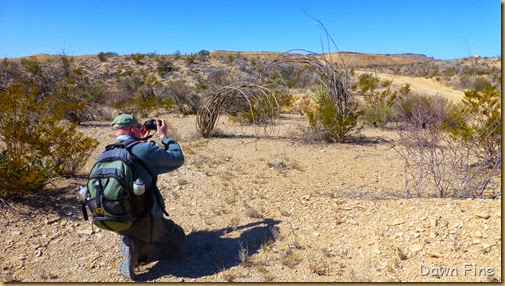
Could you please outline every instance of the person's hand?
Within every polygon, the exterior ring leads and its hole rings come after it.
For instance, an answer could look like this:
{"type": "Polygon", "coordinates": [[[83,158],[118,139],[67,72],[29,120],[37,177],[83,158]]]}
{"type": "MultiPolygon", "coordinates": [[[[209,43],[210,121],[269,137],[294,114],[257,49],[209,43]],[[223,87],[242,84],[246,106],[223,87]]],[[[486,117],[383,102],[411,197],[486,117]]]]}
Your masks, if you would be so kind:
{"type": "Polygon", "coordinates": [[[157,125],[157,133],[159,136],[161,138],[165,136],[167,136],[168,132],[168,126],[164,120],[162,119],[160,119],[156,121],[157,125]]]}

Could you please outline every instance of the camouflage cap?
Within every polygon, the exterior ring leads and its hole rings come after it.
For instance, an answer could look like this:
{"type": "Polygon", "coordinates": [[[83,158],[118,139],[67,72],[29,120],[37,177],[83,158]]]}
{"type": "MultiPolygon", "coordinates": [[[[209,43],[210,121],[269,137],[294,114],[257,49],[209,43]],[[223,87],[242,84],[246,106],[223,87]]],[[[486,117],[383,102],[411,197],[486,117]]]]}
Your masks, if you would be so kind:
{"type": "Polygon", "coordinates": [[[111,122],[113,130],[125,128],[131,126],[136,125],[140,127],[142,126],[137,120],[135,117],[129,114],[120,114],[111,122]]]}

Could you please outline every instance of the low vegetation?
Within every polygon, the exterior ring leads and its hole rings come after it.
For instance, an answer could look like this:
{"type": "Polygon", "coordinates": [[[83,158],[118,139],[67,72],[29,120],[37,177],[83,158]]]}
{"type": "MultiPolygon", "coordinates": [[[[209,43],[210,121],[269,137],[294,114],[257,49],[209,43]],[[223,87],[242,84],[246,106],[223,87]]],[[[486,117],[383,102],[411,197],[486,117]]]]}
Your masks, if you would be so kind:
{"type": "Polygon", "coordinates": [[[265,127],[272,126],[280,114],[291,110],[295,93],[307,95],[310,103],[299,109],[309,126],[304,135],[312,142],[352,142],[351,138],[364,125],[382,128],[397,128],[401,138],[397,149],[405,161],[406,192],[411,196],[413,191],[421,196],[431,193],[441,197],[454,196],[461,197],[495,195],[485,193],[501,168],[501,72],[491,59],[471,58],[448,61],[426,61],[406,65],[386,66],[374,65],[374,69],[404,75],[430,77],[458,88],[467,88],[463,102],[457,104],[440,97],[423,95],[412,91],[409,84],[396,89],[390,81],[380,80],[373,72],[357,74],[342,65],[337,65],[320,54],[303,51],[303,55],[287,52],[268,60],[236,54],[226,54],[216,57],[204,49],[197,53],[183,56],[177,52],[173,55],[135,54],[121,56],[111,52],[102,52],[92,59],[80,60],[63,54],[41,61],[33,57],[16,60],[3,60],[0,64],[0,93],[2,97],[2,110],[0,142],[1,153],[0,162],[2,177],[0,198],[13,197],[12,188],[23,190],[17,194],[29,193],[40,189],[57,176],[76,175],[96,143],[76,131],[77,125],[86,120],[109,120],[113,113],[128,112],[144,118],[161,109],[189,115],[197,115],[197,128],[204,137],[212,137],[219,116],[226,114],[242,124],[254,124],[265,127]],[[101,65],[113,66],[105,71],[93,69],[101,65]]]}
{"type": "Polygon", "coordinates": [[[77,124],[62,120],[66,116],[62,111],[64,107],[61,102],[55,102],[53,98],[49,97],[42,98],[36,86],[31,83],[21,81],[8,87],[6,91],[0,93],[0,112],[4,115],[0,116],[0,197],[6,198],[21,197],[40,190],[58,176],[76,175],[77,171],[84,165],[92,150],[97,146],[97,142],[76,131],[77,124]]]}

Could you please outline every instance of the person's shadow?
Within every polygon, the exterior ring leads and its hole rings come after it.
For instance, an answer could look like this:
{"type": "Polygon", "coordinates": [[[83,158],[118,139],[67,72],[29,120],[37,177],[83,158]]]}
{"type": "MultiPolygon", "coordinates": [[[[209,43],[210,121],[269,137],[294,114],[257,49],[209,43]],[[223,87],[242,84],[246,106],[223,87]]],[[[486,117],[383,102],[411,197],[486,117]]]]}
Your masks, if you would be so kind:
{"type": "Polygon", "coordinates": [[[275,240],[274,232],[279,221],[268,219],[264,219],[263,221],[255,222],[240,226],[234,229],[230,228],[226,228],[212,231],[198,231],[190,233],[186,238],[184,248],[185,258],[181,260],[175,259],[160,260],[146,272],[142,273],[137,276],[137,281],[150,281],[168,275],[187,278],[198,278],[214,274],[237,265],[241,263],[240,252],[248,256],[257,252],[261,245],[268,241],[275,240]],[[236,238],[222,238],[221,236],[230,233],[232,236],[234,231],[238,231],[246,229],[236,238]]]}

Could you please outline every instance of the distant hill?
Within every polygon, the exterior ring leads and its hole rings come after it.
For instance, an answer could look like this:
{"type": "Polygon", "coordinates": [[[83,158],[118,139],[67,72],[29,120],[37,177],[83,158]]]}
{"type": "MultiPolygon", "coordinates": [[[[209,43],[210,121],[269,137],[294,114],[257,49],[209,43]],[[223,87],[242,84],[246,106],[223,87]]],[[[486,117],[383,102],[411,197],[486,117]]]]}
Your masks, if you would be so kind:
{"type": "MultiPolygon", "coordinates": [[[[331,54],[331,59],[338,64],[344,64],[348,66],[357,67],[385,66],[402,65],[414,63],[427,62],[435,61],[434,57],[429,57],[425,55],[408,53],[402,54],[369,54],[353,52],[336,52],[331,54]]],[[[242,52],[238,51],[214,50],[210,52],[210,56],[216,58],[223,58],[236,57],[238,56],[251,59],[271,60],[280,55],[282,52],[275,52],[259,51],[255,52],[247,51],[242,52]]],[[[39,61],[43,61],[56,58],[59,55],[53,55],[42,53],[31,56],[39,61]]],[[[83,59],[91,57],[93,58],[97,55],[77,55],[72,58],[83,59]]],[[[326,55],[329,59],[330,55],[326,55]]]]}
{"type": "MultiPolygon", "coordinates": [[[[436,59],[420,54],[414,54],[410,53],[402,54],[368,54],[353,52],[336,52],[331,54],[332,60],[340,64],[344,63],[346,65],[356,67],[361,67],[393,65],[400,65],[414,63],[434,61],[436,59]]],[[[210,52],[210,55],[217,58],[226,58],[230,56],[238,56],[250,58],[259,58],[267,60],[270,60],[282,54],[281,52],[241,52],[233,51],[215,50],[210,52]]],[[[330,55],[326,56],[330,58],[330,55]]]]}

